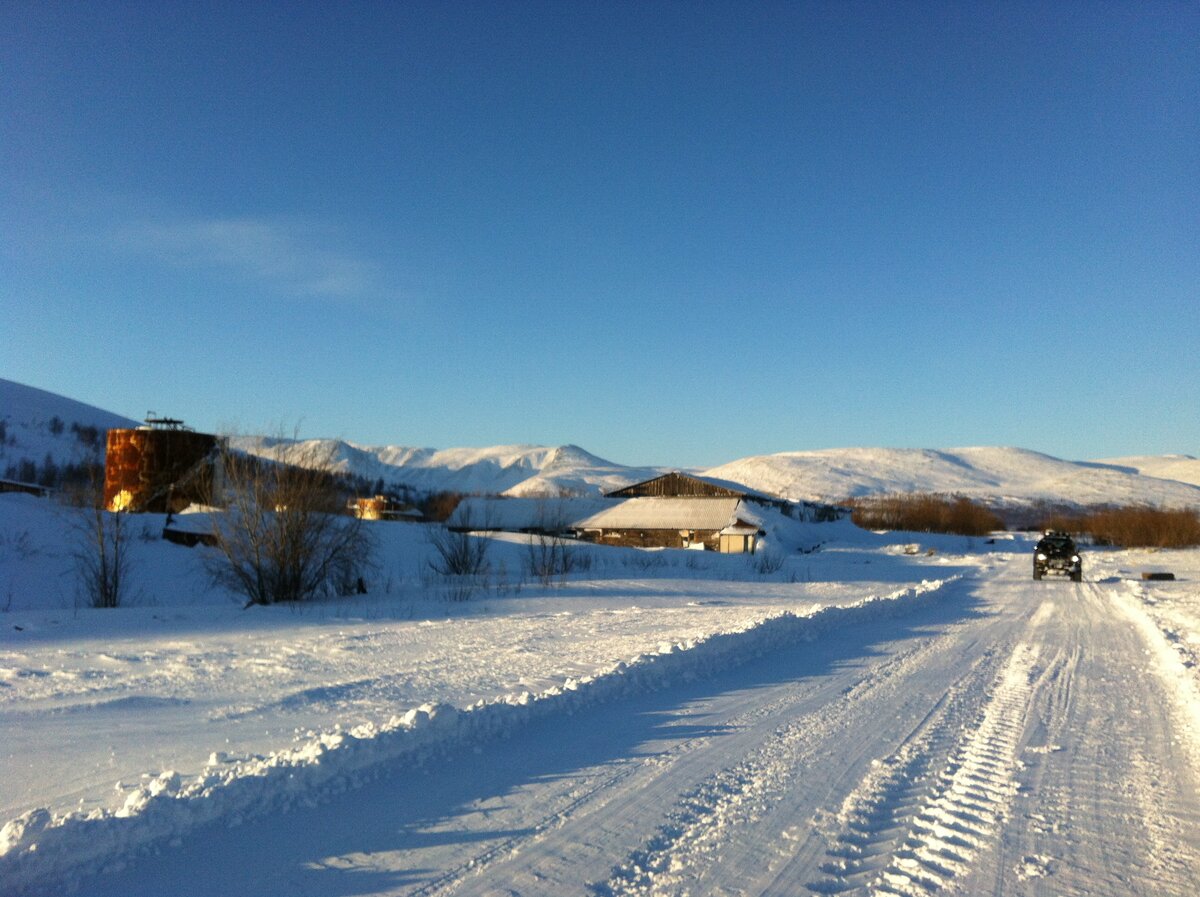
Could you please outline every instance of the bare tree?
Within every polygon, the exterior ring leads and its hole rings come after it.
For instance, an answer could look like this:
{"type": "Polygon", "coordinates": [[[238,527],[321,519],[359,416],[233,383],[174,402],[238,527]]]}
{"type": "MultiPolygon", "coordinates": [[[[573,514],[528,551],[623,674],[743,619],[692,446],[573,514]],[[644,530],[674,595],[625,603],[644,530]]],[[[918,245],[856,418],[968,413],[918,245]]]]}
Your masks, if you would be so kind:
{"type": "Polygon", "coordinates": [[[564,535],[569,523],[564,502],[560,500],[540,500],[536,517],[536,531],[531,535],[525,564],[530,575],[538,580],[544,587],[548,587],[556,578],[560,580],[575,569],[577,557],[574,543],[564,535]]]}
{"type": "Polygon", "coordinates": [[[103,507],[102,472],[93,464],[89,483],[64,493],[63,500],[74,507],[72,559],[79,589],[86,605],[97,608],[117,608],[122,604],[127,592],[131,567],[129,514],[122,511],[110,512],[103,507]]]}
{"type": "Polygon", "coordinates": [[[454,530],[445,525],[434,525],[428,530],[430,543],[436,555],[429,562],[430,568],[441,576],[485,576],[489,569],[488,555],[491,544],[490,539],[472,534],[477,525],[483,529],[489,529],[490,521],[475,522],[472,518],[469,506],[460,506],[454,530]]]}
{"type": "Polygon", "coordinates": [[[345,513],[344,499],[333,476],[319,466],[320,459],[290,456],[287,464],[251,456],[224,445],[220,458],[225,512],[213,514],[212,534],[218,551],[210,557],[209,571],[215,581],[245,595],[248,605],[301,601],[326,593],[344,594],[360,584],[362,571],[370,564],[372,543],[361,519],[345,513]]]}

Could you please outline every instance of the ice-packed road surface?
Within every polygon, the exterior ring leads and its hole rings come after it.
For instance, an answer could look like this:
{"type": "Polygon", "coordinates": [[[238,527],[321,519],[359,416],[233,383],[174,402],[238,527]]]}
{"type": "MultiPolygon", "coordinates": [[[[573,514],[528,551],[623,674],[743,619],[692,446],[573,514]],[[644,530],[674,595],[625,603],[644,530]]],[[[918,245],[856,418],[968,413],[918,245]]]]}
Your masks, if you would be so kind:
{"type": "Polygon", "coordinates": [[[85,885],[88,894],[468,895],[829,894],[1195,895],[1200,892],[1200,811],[1195,703],[1168,678],[1176,667],[1149,661],[1157,631],[1135,622],[1123,582],[1030,581],[1027,556],[1022,555],[951,585],[949,598],[896,620],[881,620],[788,648],[717,676],[536,721],[509,738],[384,778],[310,809],[196,830],[180,844],[85,885]]]}

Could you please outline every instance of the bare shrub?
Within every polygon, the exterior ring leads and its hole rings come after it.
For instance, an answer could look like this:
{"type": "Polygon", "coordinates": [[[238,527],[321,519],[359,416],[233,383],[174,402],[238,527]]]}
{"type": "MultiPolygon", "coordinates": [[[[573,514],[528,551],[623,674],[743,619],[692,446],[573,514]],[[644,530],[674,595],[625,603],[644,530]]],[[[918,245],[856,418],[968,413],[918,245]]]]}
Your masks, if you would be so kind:
{"type": "Polygon", "coordinates": [[[123,511],[111,512],[104,509],[102,499],[102,480],[92,478],[89,488],[80,487],[63,496],[76,509],[72,524],[73,534],[71,555],[80,595],[87,606],[98,608],[116,608],[121,606],[127,594],[131,567],[129,514],[123,511]]]}
{"type": "Polygon", "coordinates": [[[226,512],[213,515],[212,534],[218,551],[210,556],[209,571],[215,581],[246,596],[248,605],[303,601],[324,594],[346,594],[370,564],[372,544],[361,520],[344,514],[345,500],[334,478],[313,460],[313,465],[280,464],[224,448],[221,456],[226,512]]]}
{"type": "Polygon", "coordinates": [[[1063,510],[1057,510],[1039,518],[1036,529],[1043,532],[1048,531],[1065,532],[1077,535],[1084,534],[1087,530],[1085,516],[1079,513],[1073,513],[1063,510]]]}
{"type": "Polygon", "coordinates": [[[1093,510],[1084,516],[1081,522],[1082,527],[1097,543],[1128,547],[1182,548],[1200,545],[1200,513],[1195,509],[1167,509],[1150,506],[1125,507],[1093,510]]]}
{"type": "Polygon", "coordinates": [[[1039,517],[1037,529],[1067,532],[1077,536],[1087,536],[1096,544],[1133,548],[1137,547],[1182,548],[1200,545],[1200,512],[1196,509],[1167,509],[1146,505],[1135,505],[1119,507],[1095,507],[1073,513],[1061,510],[1039,517]]]}
{"type": "Polygon", "coordinates": [[[947,533],[971,536],[980,536],[1005,527],[1003,520],[991,510],[962,496],[950,497],[932,494],[919,493],[854,499],[847,503],[852,509],[851,520],[861,528],[947,533]]]}
{"type": "MultiPolygon", "coordinates": [[[[430,560],[430,569],[444,577],[477,577],[486,576],[488,565],[487,555],[492,546],[491,538],[471,535],[475,525],[469,512],[463,513],[459,524],[452,530],[443,524],[432,525],[427,535],[435,555],[430,560]]],[[[477,524],[487,530],[488,522],[477,524]]]]}
{"type": "Polygon", "coordinates": [[[786,556],[780,552],[768,548],[757,552],[752,557],[752,563],[756,571],[763,576],[772,575],[778,572],[783,566],[786,560],[786,556]]]}
{"type": "Polygon", "coordinates": [[[660,552],[646,551],[634,549],[636,553],[622,558],[622,566],[627,568],[633,567],[644,572],[649,572],[666,566],[666,562],[660,552]]]}
{"type": "Polygon", "coordinates": [[[568,525],[568,515],[562,500],[539,500],[535,519],[536,532],[530,537],[526,560],[526,568],[529,575],[546,587],[556,580],[562,580],[577,567],[578,555],[574,541],[564,535],[568,525]]]}

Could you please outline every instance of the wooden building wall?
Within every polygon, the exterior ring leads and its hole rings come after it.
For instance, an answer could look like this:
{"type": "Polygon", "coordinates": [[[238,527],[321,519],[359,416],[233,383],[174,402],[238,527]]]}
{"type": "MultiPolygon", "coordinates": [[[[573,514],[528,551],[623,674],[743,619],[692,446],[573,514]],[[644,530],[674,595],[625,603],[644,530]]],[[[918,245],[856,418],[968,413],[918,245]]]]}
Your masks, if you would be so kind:
{"type": "Polygon", "coordinates": [[[638,548],[683,548],[703,542],[707,550],[716,551],[719,547],[719,531],[713,530],[690,531],[690,538],[686,537],[682,531],[658,529],[617,529],[601,531],[581,531],[578,536],[581,540],[598,544],[638,548]]]}

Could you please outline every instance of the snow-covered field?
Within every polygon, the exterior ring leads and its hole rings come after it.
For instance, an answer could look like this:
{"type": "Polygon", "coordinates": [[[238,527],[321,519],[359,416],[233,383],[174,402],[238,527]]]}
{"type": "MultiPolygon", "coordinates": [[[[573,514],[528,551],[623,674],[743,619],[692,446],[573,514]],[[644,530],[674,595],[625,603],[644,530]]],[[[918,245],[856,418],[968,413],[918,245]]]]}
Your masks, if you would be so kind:
{"type": "Polygon", "coordinates": [[[766,575],[748,557],[595,548],[592,568],[548,589],[523,580],[519,539],[493,544],[493,581],[460,603],[423,570],[430,548],[418,525],[378,524],[378,565],[369,595],[296,607],[249,608],[206,584],[199,552],[151,539],[159,519],[142,517],[148,536],[136,539],[135,601],[119,610],[78,609],[63,534],[70,513],[28,496],[0,496],[0,717],[5,735],[0,760],[0,875],[6,893],[176,893],[183,879],[193,894],[496,893],[542,894],[835,893],[1193,894],[1200,885],[1200,678],[1200,552],[1088,552],[1085,584],[1030,581],[1027,540],[865,534],[846,524],[812,525],[809,542],[766,575]],[[1142,582],[1140,571],[1168,569],[1177,582],[1142,582]]]}

